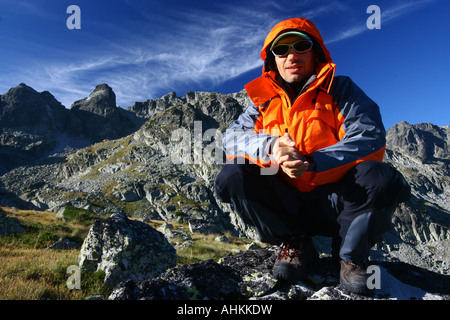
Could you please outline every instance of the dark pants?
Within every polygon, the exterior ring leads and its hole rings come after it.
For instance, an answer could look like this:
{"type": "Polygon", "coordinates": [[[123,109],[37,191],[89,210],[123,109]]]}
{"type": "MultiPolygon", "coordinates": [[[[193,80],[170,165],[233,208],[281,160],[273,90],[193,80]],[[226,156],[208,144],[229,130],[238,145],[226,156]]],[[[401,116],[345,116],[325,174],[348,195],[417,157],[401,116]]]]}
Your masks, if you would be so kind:
{"type": "Polygon", "coordinates": [[[339,182],[320,186],[310,192],[301,192],[291,186],[277,175],[261,175],[259,167],[253,164],[243,164],[227,163],[217,177],[215,184],[216,194],[222,202],[231,203],[244,222],[255,227],[262,242],[278,245],[290,238],[299,235],[320,235],[333,237],[334,242],[338,244],[339,255],[341,259],[356,263],[368,258],[370,247],[379,240],[382,234],[390,229],[392,214],[399,203],[408,200],[410,195],[410,188],[401,174],[387,163],[367,161],[359,164],[349,171],[339,182]]]}

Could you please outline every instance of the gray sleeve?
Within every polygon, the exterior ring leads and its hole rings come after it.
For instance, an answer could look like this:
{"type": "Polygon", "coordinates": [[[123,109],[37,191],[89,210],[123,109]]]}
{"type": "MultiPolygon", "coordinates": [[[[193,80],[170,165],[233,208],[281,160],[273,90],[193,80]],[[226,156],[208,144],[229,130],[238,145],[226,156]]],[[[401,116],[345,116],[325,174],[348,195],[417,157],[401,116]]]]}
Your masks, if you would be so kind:
{"type": "Polygon", "coordinates": [[[338,104],[337,107],[345,119],[343,125],[345,133],[342,140],[331,146],[318,150],[310,155],[314,158],[316,172],[322,172],[330,170],[366,157],[382,149],[385,145],[385,130],[382,121],[378,105],[367,96],[350,78],[341,76],[335,78],[331,92],[335,100],[338,104]]]}
{"type": "Polygon", "coordinates": [[[223,147],[226,154],[233,156],[248,156],[251,158],[266,161],[270,160],[269,153],[270,146],[273,141],[278,138],[278,137],[262,133],[255,132],[255,124],[260,115],[259,108],[265,106],[256,107],[252,102],[245,111],[245,112],[241,114],[237,120],[232,123],[226,131],[223,140],[223,147]]]}

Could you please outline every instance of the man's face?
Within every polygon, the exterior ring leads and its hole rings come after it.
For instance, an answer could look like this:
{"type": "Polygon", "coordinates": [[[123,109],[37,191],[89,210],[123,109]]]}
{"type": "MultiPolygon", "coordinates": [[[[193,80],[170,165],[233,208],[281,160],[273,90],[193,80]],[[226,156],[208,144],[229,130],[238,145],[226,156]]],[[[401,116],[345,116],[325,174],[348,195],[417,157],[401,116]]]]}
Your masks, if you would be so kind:
{"type": "MultiPolygon", "coordinates": [[[[275,60],[278,71],[280,75],[286,82],[291,83],[303,81],[307,81],[314,72],[315,71],[315,67],[313,49],[306,52],[300,53],[296,52],[292,46],[289,50],[287,55],[282,57],[275,56],[275,60]]],[[[286,36],[278,41],[277,44],[292,44],[302,39],[297,36],[286,36]]]]}

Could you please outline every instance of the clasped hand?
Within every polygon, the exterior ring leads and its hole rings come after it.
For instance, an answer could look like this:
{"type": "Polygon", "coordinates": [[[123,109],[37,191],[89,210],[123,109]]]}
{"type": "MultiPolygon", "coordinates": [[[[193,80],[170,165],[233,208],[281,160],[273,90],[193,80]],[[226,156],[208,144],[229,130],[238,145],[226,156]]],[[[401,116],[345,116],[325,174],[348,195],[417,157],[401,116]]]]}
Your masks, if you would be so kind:
{"type": "Polygon", "coordinates": [[[295,146],[295,142],[291,138],[288,133],[285,133],[284,136],[278,138],[273,147],[272,152],[276,162],[287,175],[291,178],[298,178],[302,176],[307,168],[309,164],[300,153],[298,149],[295,146]]]}

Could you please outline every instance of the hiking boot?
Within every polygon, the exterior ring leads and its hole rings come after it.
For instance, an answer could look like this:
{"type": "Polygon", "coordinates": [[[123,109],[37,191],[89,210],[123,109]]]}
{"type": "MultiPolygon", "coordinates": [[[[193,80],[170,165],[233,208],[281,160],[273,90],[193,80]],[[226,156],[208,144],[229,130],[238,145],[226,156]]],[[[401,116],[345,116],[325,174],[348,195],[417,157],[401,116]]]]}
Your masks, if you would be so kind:
{"type": "Polygon", "coordinates": [[[367,270],[367,266],[365,262],[357,264],[352,263],[341,260],[340,265],[341,265],[340,272],[340,282],[344,289],[349,292],[359,294],[365,295],[371,293],[367,286],[367,281],[368,277],[367,270]]]}
{"type": "Polygon", "coordinates": [[[312,265],[318,261],[318,254],[313,245],[311,237],[307,236],[293,237],[289,242],[282,244],[271,273],[278,279],[283,279],[294,282],[301,280],[305,278],[312,265]]]}

